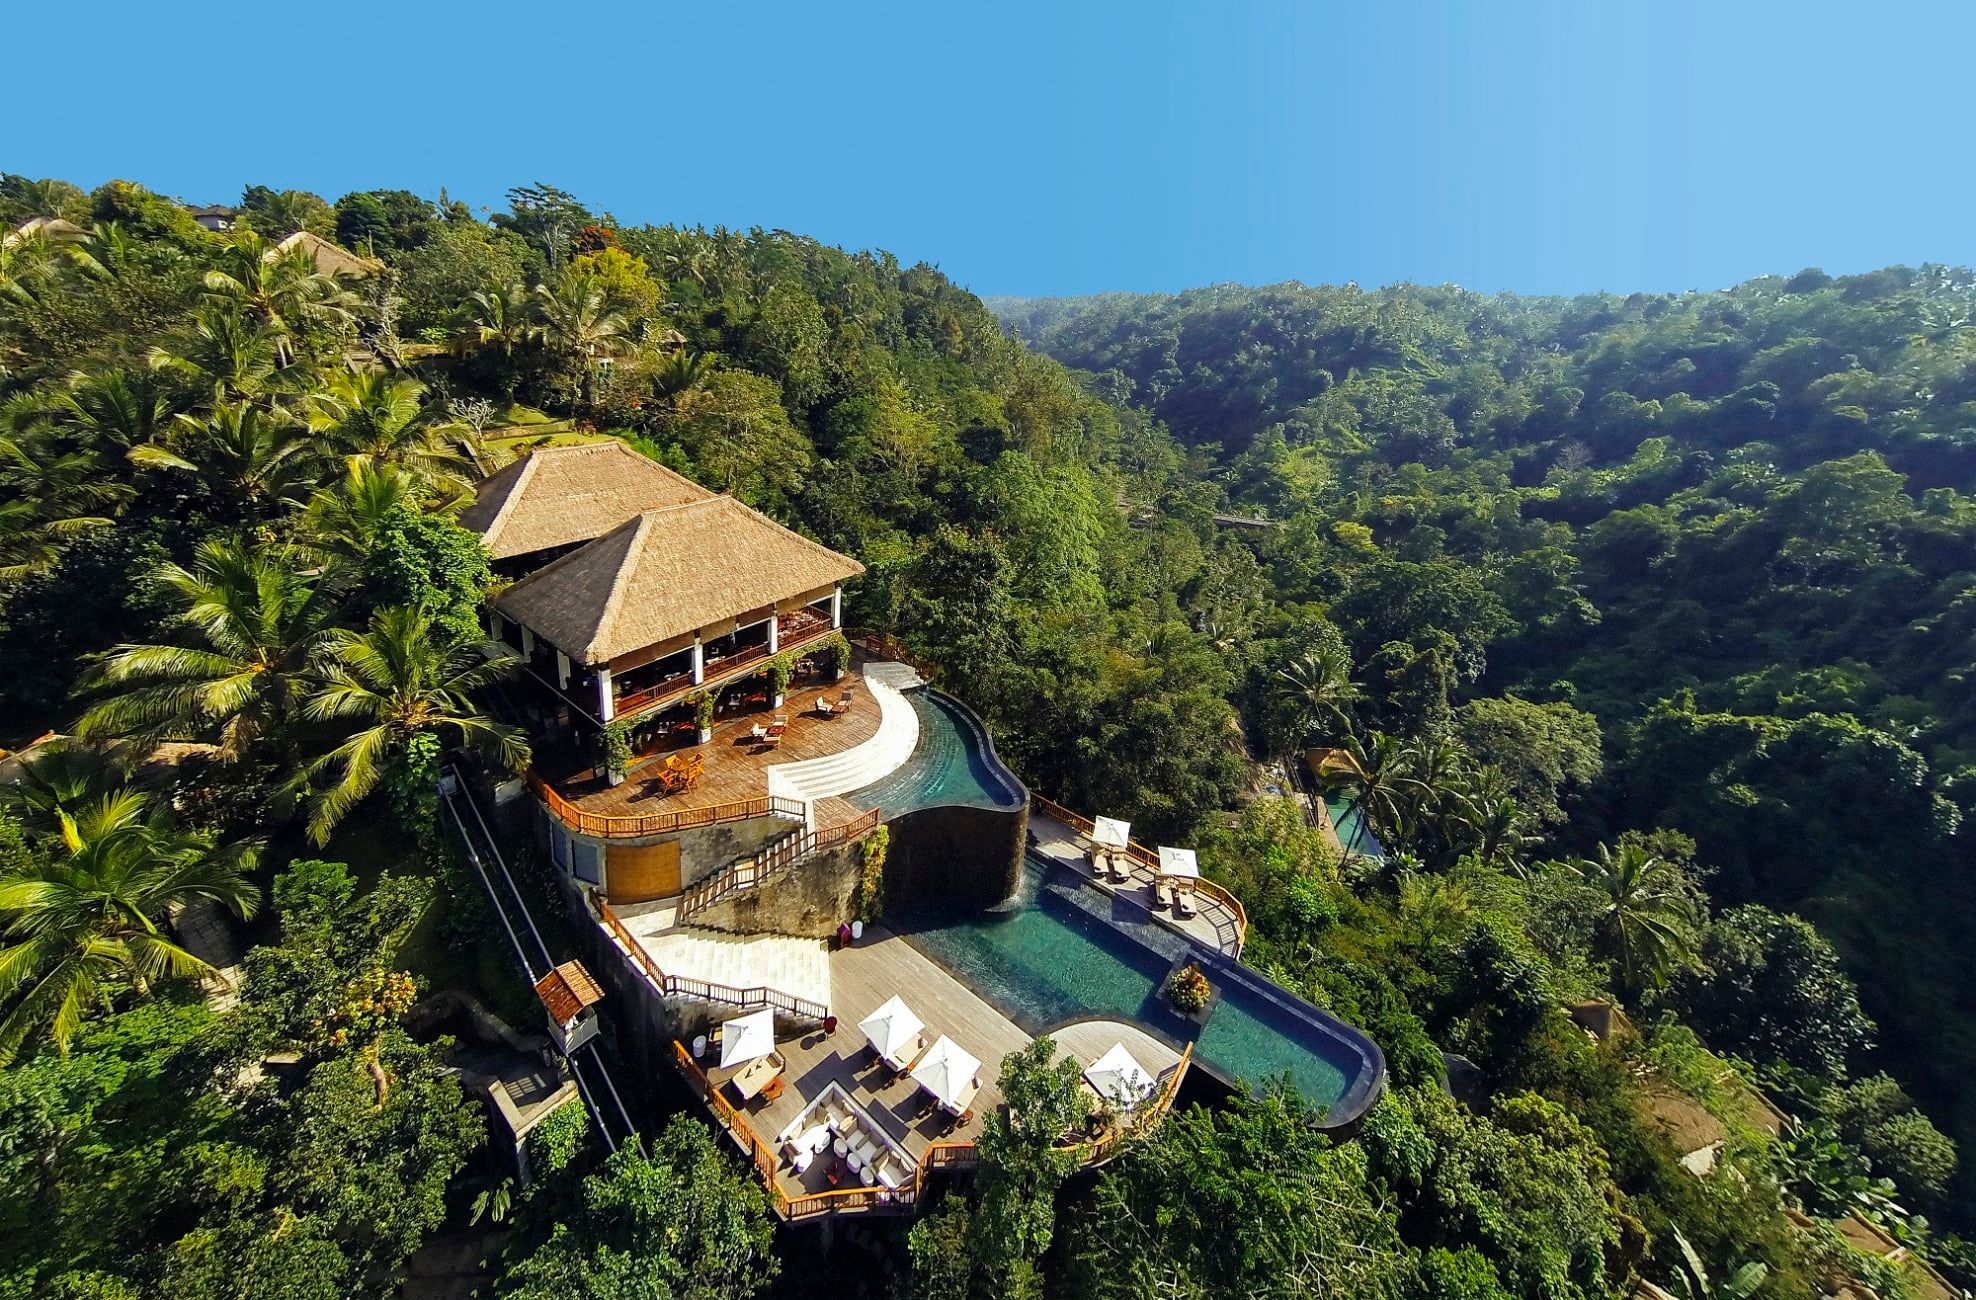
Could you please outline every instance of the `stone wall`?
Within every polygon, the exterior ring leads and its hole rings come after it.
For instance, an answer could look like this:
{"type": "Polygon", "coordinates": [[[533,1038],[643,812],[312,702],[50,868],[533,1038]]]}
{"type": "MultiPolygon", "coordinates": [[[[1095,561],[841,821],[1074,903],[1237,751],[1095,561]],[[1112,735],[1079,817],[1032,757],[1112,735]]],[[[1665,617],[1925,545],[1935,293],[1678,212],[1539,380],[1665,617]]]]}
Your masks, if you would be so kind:
{"type": "Polygon", "coordinates": [[[837,847],[804,860],[760,886],[743,891],[691,916],[690,925],[745,934],[773,933],[801,937],[828,938],[835,935],[839,926],[851,919],[862,866],[862,842],[837,847]]]}
{"type": "Polygon", "coordinates": [[[955,904],[990,907],[1012,898],[1020,885],[1029,811],[1025,805],[1012,810],[949,806],[927,808],[891,820],[891,840],[885,871],[888,905],[955,904]]]}

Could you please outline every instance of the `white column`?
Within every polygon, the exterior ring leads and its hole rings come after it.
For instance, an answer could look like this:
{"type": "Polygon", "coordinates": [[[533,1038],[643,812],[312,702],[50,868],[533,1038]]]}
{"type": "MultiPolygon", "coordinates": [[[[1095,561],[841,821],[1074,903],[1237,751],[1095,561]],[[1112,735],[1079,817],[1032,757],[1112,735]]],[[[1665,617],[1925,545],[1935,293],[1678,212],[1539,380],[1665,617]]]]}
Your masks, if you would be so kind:
{"type": "Polygon", "coordinates": [[[489,638],[498,641],[500,637],[500,623],[501,617],[495,609],[490,608],[486,611],[487,617],[487,626],[489,638]]]}
{"type": "Polygon", "coordinates": [[[767,646],[768,652],[772,657],[779,651],[779,620],[775,606],[772,604],[768,621],[768,631],[767,646]]]}
{"type": "Polygon", "coordinates": [[[841,586],[833,588],[831,599],[831,625],[833,629],[841,628],[841,586]]]}
{"type": "Polygon", "coordinates": [[[556,661],[559,689],[568,690],[571,668],[571,664],[566,654],[558,650],[556,654],[556,661]]]}
{"type": "Polygon", "coordinates": [[[691,672],[693,684],[698,685],[704,683],[704,667],[702,643],[698,632],[696,631],[692,647],[691,672]]]}
{"type": "Polygon", "coordinates": [[[526,658],[532,660],[535,646],[535,638],[531,629],[525,625],[521,625],[522,654],[526,658]]]}
{"type": "Polygon", "coordinates": [[[608,724],[615,717],[611,672],[607,665],[599,665],[597,669],[597,678],[599,698],[599,719],[608,724]]]}

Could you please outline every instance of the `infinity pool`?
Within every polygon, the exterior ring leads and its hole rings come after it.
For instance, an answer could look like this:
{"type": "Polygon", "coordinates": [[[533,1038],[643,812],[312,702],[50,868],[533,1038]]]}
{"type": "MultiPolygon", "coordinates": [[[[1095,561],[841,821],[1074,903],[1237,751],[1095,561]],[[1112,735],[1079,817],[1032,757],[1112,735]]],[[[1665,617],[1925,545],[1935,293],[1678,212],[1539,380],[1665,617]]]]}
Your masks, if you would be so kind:
{"type": "Polygon", "coordinates": [[[1029,867],[1018,899],[997,910],[887,918],[904,937],[1033,1036],[1070,1020],[1104,1018],[1138,1022],[1179,1040],[1197,1035],[1196,1057],[1223,1075],[1259,1089],[1284,1076],[1311,1104],[1333,1111],[1352,1094],[1364,1066],[1362,1058],[1311,1025],[1302,1025],[1238,979],[1218,978],[1222,993],[1203,1030],[1175,1015],[1158,991],[1173,961],[1038,886],[1037,869],[1029,867]]]}
{"type": "Polygon", "coordinates": [[[1326,807],[1341,842],[1348,853],[1356,853],[1367,858],[1384,858],[1383,848],[1367,825],[1356,799],[1342,795],[1331,795],[1326,798],[1326,807]]]}
{"type": "Polygon", "coordinates": [[[923,688],[910,691],[905,696],[920,717],[919,740],[909,761],[882,779],[844,796],[862,807],[878,806],[887,820],[925,807],[960,806],[1012,809],[1026,803],[1026,792],[994,755],[979,724],[962,706],[943,694],[923,688]]]}

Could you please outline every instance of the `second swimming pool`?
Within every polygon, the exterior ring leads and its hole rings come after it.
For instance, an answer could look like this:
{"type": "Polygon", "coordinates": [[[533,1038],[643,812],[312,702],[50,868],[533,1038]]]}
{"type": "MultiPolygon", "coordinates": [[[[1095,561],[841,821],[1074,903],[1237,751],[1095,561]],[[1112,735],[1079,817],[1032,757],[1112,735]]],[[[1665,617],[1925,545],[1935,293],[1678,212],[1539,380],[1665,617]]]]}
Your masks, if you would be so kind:
{"type": "MultiPolygon", "coordinates": [[[[1377,1051],[1353,1050],[1349,1032],[1299,1022],[1290,995],[1266,996],[1252,972],[1210,973],[1222,993],[1203,1029],[1174,1015],[1159,988],[1173,960],[1038,887],[1037,868],[1030,867],[1018,899],[998,910],[923,914],[895,919],[896,928],[911,942],[1030,1034],[1039,1034],[1067,1021],[1090,1018],[1116,1019],[1161,1028],[1170,1037],[1196,1037],[1196,1057],[1227,1078],[1259,1088],[1285,1076],[1310,1103],[1336,1116],[1377,1086],[1377,1051]]],[[[1305,1017],[1322,1014],[1305,1006],[1305,1017]]]]}

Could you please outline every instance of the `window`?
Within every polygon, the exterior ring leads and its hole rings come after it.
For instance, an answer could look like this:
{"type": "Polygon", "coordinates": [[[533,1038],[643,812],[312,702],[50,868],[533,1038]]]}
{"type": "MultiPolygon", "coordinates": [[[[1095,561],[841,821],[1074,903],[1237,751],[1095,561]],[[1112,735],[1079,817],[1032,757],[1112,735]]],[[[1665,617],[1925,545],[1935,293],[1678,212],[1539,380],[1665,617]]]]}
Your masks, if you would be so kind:
{"type": "Polygon", "coordinates": [[[577,879],[593,885],[602,883],[602,852],[601,847],[576,839],[573,843],[573,863],[572,870],[577,879]]]}

